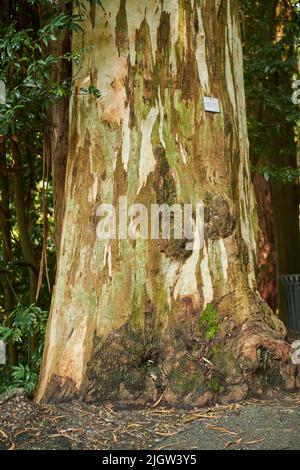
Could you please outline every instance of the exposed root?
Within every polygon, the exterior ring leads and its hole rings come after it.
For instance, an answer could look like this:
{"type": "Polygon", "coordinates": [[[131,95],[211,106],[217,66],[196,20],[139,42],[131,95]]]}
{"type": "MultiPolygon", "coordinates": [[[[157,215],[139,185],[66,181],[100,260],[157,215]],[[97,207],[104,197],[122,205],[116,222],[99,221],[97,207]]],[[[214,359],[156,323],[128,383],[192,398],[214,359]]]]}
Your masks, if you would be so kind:
{"type": "Polygon", "coordinates": [[[257,320],[251,320],[244,323],[238,336],[235,347],[236,351],[236,356],[249,390],[255,393],[262,393],[264,387],[269,386],[277,386],[287,390],[291,390],[300,387],[300,371],[298,366],[293,364],[291,358],[291,347],[277,331],[270,328],[266,322],[257,320]]]}

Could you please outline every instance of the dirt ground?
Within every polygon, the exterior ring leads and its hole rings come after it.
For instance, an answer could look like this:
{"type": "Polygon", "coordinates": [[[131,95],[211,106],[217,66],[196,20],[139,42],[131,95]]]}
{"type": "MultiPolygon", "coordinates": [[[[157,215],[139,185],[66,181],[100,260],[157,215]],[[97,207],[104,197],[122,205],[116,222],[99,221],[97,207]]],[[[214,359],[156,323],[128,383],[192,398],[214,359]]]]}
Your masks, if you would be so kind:
{"type": "Polygon", "coordinates": [[[117,450],[142,449],[146,450],[237,449],[300,449],[300,393],[286,394],[277,393],[271,400],[250,400],[237,404],[190,410],[180,410],[168,409],[159,406],[143,410],[120,411],[110,407],[100,406],[79,402],[66,403],[53,405],[38,405],[25,398],[21,390],[0,398],[0,450],[36,449],[82,449],[117,450]]]}

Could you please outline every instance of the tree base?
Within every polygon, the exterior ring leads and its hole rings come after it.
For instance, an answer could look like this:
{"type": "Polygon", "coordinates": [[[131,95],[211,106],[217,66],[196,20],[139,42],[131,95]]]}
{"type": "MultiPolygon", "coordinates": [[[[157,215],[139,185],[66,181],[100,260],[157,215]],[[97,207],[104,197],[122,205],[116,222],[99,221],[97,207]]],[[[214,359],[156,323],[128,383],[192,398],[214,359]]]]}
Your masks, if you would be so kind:
{"type": "Polygon", "coordinates": [[[57,376],[53,377],[46,390],[43,401],[57,401],[75,398],[101,403],[112,403],[120,408],[141,407],[152,405],[158,401],[165,405],[183,407],[207,406],[216,402],[223,403],[239,401],[249,396],[261,396],[272,388],[290,390],[300,388],[300,368],[291,363],[290,346],[285,340],[286,332],[285,327],[264,303],[259,300],[259,311],[240,324],[234,322],[232,317],[223,314],[212,305],[208,305],[201,316],[177,318],[173,327],[169,327],[167,331],[151,328],[154,318],[145,326],[144,330],[132,328],[130,324],[126,324],[118,330],[113,330],[105,340],[95,337],[92,357],[87,366],[87,380],[80,390],[76,389],[75,384],[68,380],[57,376]]]}

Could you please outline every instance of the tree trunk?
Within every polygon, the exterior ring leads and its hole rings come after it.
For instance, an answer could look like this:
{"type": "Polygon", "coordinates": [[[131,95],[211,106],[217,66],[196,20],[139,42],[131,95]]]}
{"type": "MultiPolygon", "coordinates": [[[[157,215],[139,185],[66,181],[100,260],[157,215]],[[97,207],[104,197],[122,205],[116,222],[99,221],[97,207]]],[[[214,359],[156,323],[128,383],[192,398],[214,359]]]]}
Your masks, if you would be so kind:
{"type": "Polygon", "coordinates": [[[38,273],[37,263],[32,242],[29,235],[26,211],[26,203],[23,172],[22,168],[23,164],[22,156],[20,148],[18,144],[14,142],[13,145],[13,154],[16,170],[14,173],[15,195],[16,218],[19,232],[19,236],[21,248],[24,260],[28,267],[29,279],[29,300],[31,304],[35,302],[36,298],[37,284],[37,271],[38,273]]]}
{"type": "MultiPolygon", "coordinates": [[[[3,143],[0,143],[0,161],[1,165],[0,176],[0,192],[1,196],[0,213],[0,226],[2,234],[3,252],[3,269],[8,271],[1,273],[1,280],[3,284],[4,304],[5,310],[4,314],[7,319],[7,323],[9,327],[12,327],[12,323],[9,317],[10,314],[14,308],[15,304],[13,289],[13,276],[8,267],[9,263],[12,261],[11,244],[11,224],[10,201],[10,192],[8,174],[5,172],[7,163],[6,158],[5,147],[3,143]]],[[[13,366],[17,364],[17,350],[15,344],[11,341],[8,342],[8,361],[9,365],[13,366]]]]}
{"type": "Polygon", "coordinates": [[[66,205],[56,283],[53,299],[37,399],[42,401],[80,397],[86,400],[113,401],[121,405],[141,405],[161,398],[168,404],[202,405],[220,396],[225,400],[241,399],[251,392],[261,392],[265,383],[295,387],[298,380],[295,367],[291,364],[284,327],[263,302],[256,291],[255,270],[255,235],[257,221],[249,166],[242,59],[237,1],[191,1],[123,0],[114,3],[104,0],[101,7],[91,6],[83,31],[73,38],[73,52],[84,48],[83,63],[76,76],[76,90],[71,105],[70,140],[66,179],[66,205]],[[151,204],[175,203],[196,205],[202,201],[205,207],[205,241],[200,251],[195,242],[192,253],[185,250],[182,241],[142,238],[134,240],[122,233],[121,239],[103,240],[97,236],[99,204],[112,204],[118,209],[119,196],[126,196],[129,204],[143,203],[151,213],[151,204]],[[211,113],[204,110],[203,96],[219,98],[221,113],[211,113]],[[100,100],[80,90],[93,85],[101,91],[100,100]]]}
{"type": "MultiPolygon", "coordinates": [[[[62,226],[65,204],[65,193],[64,195],[67,158],[68,152],[69,109],[69,95],[58,100],[51,108],[48,113],[49,117],[50,127],[45,132],[44,144],[45,156],[47,162],[51,162],[52,172],[54,209],[56,252],[58,257],[60,246],[62,226]]],[[[57,33],[57,40],[51,41],[45,49],[44,56],[50,55],[59,58],[58,63],[53,67],[51,79],[54,83],[63,83],[71,80],[72,71],[71,63],[62,56],[70,52],[71,47],[69,31],[65,30],[57,33]]],[[[39,14],[40,24],[45,27],[45,23],[51,15],[72,13],[72,5],[64,0],[59,0],[53,5],[48,5],[45,9],[40,5],[39,14]]]]}
{"type": "Polygon", "coordinates": [[[259,224],[261,231],[258,242],[257,259],[257,278],[258,290],[261,296],[268,304],[275,313],[278,305],[277,276],[278,270],[277,272],[276,252],[274,228],[274,219],[272,199],[271,185],[269,181],[267,182],[261,174],[257,173],[254,175],[253,182],[257,204],[259,224]]]}

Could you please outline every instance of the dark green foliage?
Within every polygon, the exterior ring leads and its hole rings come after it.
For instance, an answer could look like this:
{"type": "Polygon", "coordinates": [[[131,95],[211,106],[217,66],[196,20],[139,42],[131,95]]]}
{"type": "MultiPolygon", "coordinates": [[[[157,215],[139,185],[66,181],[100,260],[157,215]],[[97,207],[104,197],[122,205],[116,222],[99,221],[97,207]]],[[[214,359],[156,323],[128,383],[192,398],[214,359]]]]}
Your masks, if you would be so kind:
{"type": "Polygon", "coordinates": [[[245,87],[247,102],[248,128],[252,169],[263,174],[266,179],[279,179],[286,182],[299,180],[300,171],[288,165],[291,155],[295,154],[295,147],[293,142],[280,148],[280,157],[275,166],[270,163],[270,159],[266,153],[266,147],[285,138],[289,124],[298,127],[300,119],[300,108],[292,103],[292,81],[299,79],[300,12],[299,3],[294,1],[290,2],[288,11],[284,8],[276,15],[276,8],[277,2],[267,1],[254,2],[250,0],[241,0],[242,27],[244,47],[244,61],[245,87]]]}
{"type": "Polygon", "coordinates": [[[31,305],[27,308],[19,304],[3,321],[0,327],[0,340],[6,342],[10,341],[17,347],[19,363],[15,366],[3,365],[0,366],[0,392],[4,390],[7,386],[11,388],[22,387],[30,394],[37,383],[38,375],[43,347],[44,337],[47,320],[47,311],[45,311],[35,305],[31,305]],[[37,347],[33,355],[31,352],[31,339],[37,338],[37,347]]]}

